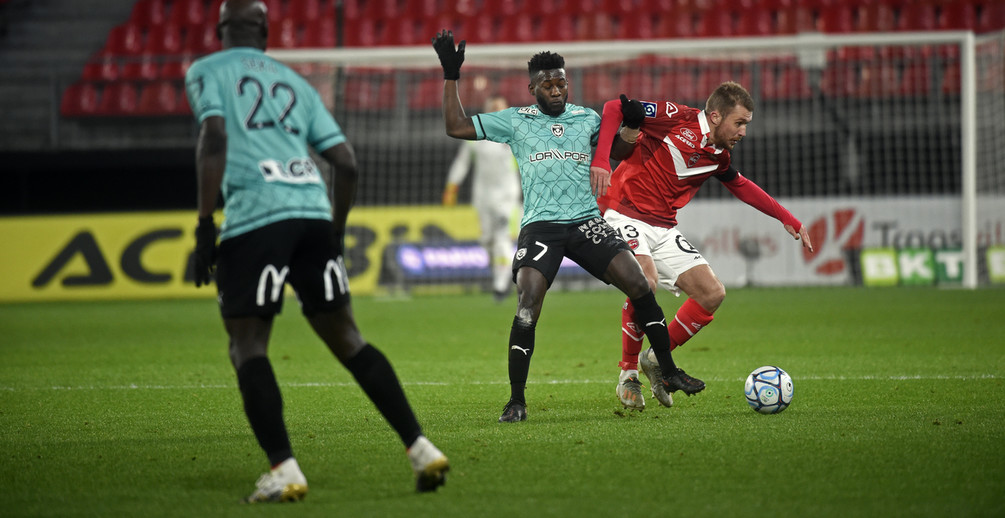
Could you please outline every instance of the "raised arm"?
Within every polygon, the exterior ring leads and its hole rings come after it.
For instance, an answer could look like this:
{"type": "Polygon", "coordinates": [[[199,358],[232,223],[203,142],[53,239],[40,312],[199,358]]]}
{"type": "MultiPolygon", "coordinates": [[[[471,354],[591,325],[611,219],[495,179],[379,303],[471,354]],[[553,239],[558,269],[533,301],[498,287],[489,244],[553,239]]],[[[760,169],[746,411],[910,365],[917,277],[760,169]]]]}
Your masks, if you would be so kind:
{"type": "Polygon", "coordinates": [[[452,31],[443,30],[432,39],[432,43],[440,61],[444,74],[444,85],[442,105],[442,110],[446,132],[451,137],[470,140],[475,140],[477,136],[472,119],[466,116],[458,94],[457,82],[461,65],[463,63],[466,41],[462,40],[455,48],[452,31]]]}

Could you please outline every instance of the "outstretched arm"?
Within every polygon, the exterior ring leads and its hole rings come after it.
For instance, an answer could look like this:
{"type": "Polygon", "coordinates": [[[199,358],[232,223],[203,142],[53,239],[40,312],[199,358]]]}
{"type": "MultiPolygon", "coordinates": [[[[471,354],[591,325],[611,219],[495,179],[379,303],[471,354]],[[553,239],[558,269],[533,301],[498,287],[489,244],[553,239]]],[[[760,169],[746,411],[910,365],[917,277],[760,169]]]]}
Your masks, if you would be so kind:
{"type": "Polygon", "coordinates": [[[610,177],[611,173],[610,162],[611,158],[622,160],[631,155],[636,141],[640,132],[640,126],[645,115],[644,109],[638,100],[629,100],[623,93],[618,100],[611,100],[604,104],[597,148],[591,163],[591,188],[594,195],[599,197],[605,194],[610,184],[610,177]]]}
{"type": "Polygon", "coordinates": [[[440,61],[444,72],[444,84],[442,108],[446,131],[450,137],[472,140],[477,138],[476,132],[472,119],[466,116],[458,94],[457,82],[461,65],[463,63],[466,41],[462,40],[455,49],[452,31],[443,30],[432,39],[432,43],[440,61]]]}
{"type": "Polygon", "coordinates": [[[733,177],[723,182],[726,187],[734,196],[764,213],[777,219],[782,222],[786,231],[796,240],[801,240],[803,247],[813,253],[813,247],[806,228],[799,220],[755,183],[739,174],[740,173],[731,167],[725,174],[733,177]]]}

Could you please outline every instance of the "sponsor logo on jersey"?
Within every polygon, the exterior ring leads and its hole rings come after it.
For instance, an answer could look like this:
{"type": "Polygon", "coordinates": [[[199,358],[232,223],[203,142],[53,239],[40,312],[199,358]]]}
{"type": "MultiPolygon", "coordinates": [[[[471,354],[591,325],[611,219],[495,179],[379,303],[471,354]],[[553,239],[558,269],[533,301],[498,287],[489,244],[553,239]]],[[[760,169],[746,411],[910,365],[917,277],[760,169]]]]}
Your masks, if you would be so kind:
{"type": "Polygon", "coordinates": [[[579,162],[588,162],[591,154],[573,151],[565,151],[553,149],[551,150],[533,153],[528,156],[528,160],[533,163],[544,160],[571,160],[579,162]]]}
{"type": "Polygon", "coordinates": [[[682,143],[692,149],[695,149],[696,147],[695,143],[689,140],[680,134],[676,134],[672,136],[676,140],[682,143]]]}
{"type": "Polygon", "coordinates": [[[525,248],[522,248],[518,249],[515,255],[515,259],[517,260],[521,260],[525,257],[527,253],[527,249],[525,248]]]}
{"type": "Polygon", "coordinates": [[[551,126],[551,130],[553,134],[557,137],[562,137],[564,134],[564,126],[560,123],[556,123],[551,126]]]}
{"type": "Polygon", "coordinates": [[[657,112],[657,104],[653,102],[643,101],[641,103],[644,109],[645,117],[652,118],[656,116],[657,112]]]}
{"type": "Polygon", "coordinates": [[[578,110],[570,111],[569,113],[572,115],[577,115],[585,113],[585,110],[580,109],[578,110]]]}
{"type": "Polygon", "coordinates": [[[527,106],[529,107],[524,107],[519,109],[518,112],[519,114],[534,115],[539,115],[539,110],[535,107],[527,106]]]}
{"type": "Polygon", "coordinates": [[[682,135],[688,140],[693,142],[697,140],[697,137],[694,132],[690,130],[691,129],[685,127],[680,130],[681,135],[682,135]]]}

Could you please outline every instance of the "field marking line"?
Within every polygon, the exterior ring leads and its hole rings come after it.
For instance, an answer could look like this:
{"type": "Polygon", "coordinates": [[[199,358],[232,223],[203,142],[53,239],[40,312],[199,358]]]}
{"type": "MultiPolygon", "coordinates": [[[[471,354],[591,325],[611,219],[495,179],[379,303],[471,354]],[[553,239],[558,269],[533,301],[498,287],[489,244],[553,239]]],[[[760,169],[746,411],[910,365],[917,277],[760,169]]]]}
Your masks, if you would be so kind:
{"type": "MultiPolygon", "coordinates": [[[[0,391],[7,392],[42,391],[124,390],[190,390],[213,389],[235,389],[237,384],[149,385],[132,383],[119,385],[83,385],[71,386],[61,385],[46,387],[22,387],[0,386],[0,391]]],[[[991,374],[976,374],[974,375],[935,376],[913,375],[877,376],[870,375],[858,376],[829,375],[825,376],[800,376],[796,381],[891,381],[948,380],[964,381],[994,379],[1001,379],[1002,376],[991,374]]],[[[413,382],[402,382],[403,386],[508,385],[507,380],[492,380],[488,381],[448,382],[417,381],[413,382]]],[[[299,382],[279,383],[281,388],[328,388],[355,387],[358,383],[353,382],[299,382]]],[[[614,383],[613,378],[600,380],[528,380],[527,384],[554,385],[604,384],[614,383]]],[[[714,382],[742,382],[746,378],[705,378],[714,382]]]]}

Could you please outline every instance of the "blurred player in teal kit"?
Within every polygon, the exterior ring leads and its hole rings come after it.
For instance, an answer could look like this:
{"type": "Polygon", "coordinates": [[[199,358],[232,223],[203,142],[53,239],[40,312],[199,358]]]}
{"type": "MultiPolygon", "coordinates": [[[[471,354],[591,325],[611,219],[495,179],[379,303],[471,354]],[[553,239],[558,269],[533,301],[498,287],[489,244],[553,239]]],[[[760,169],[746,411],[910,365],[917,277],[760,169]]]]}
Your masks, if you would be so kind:
{"type": "Polygon", "coordinates": [[[508,360],[511,394],[499,422],[518,422],[527,419],[525,387],[535,343],[535,328],[540,316],[544,297],[555,276],[564,257],[574,260],[595,277],[618,287],[635,305],[638,325],[649,339],[664,376],[662,381],[667,391],[682,390],[689,395],[704,390],[704,383],[688,375],[673,363],[664,315],[642,270],[628,246],[601,216],[595,197],[599,183],[609,182],[609,171],[590,169],[592,148],[597,142],[601,119],[594,110],[568,103],[569,85],[562,56],[549,52],[537,53],[528,63],[529,80],[528,93],[536,98],[537,104],[467,117],[464,111],[456,89],[466,44],[463,40],[455,47],[452,32],[444,30],[432,39],[444,73],[443,114],[447,135],[468,140],[486,139],[509,144],[519,165],[524,201],[524,212],[513,267],[519,305],[510,331],[508,360]]]}
{"type": "Polygon", "coordinates": [[[229,349],[249,423],[273,468],[259,479],[248,502],[298,501],[304,497],[309,486],[294,456],[283,417],[283,401],[267,352],[274,315],[281,310],[285,282],[295,288],[304,316],[338,360],[348,369],[404,443],[420,491],[430,491],[444,483],[449,464],[446,457],[424,436],[388,359],[361,336],[352,314],[343,254],[346,219],[355,194],[358,175],[354,152],[338,124],[326,110],[317,92],[295,72],[264,54],[267,38],[267,8],[262,1],[228,0],[221,6],[218,30],[223,50],[194,62],[185,76],[189,103],[200,125],[196,154],[199,218],[194,268],[196,285],[208,284],[215,267],[220,309],[229,338],[229,349]],[[333,185],[334,211],[318,169],[308,153],[310,146],[334,166],[333,185]],[[213,211],[222,191],[225,216],[217,249],[213,211]]]}

